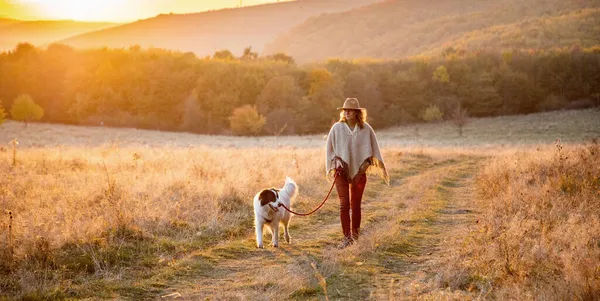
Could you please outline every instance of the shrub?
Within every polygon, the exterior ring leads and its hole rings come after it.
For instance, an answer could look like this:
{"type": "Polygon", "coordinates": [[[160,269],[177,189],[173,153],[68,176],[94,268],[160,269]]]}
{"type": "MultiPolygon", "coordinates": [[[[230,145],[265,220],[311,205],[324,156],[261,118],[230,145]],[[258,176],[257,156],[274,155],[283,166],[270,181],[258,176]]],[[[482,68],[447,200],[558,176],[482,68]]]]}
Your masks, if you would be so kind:
{"type": "Polygon", "coordinates": [[[236,135],[256,135],[261,132],[266,123],[266,120],[264,116],[260,115],[255,107],[249,105],[245,105],[234,110],[231,117],[229,117],[230,125],[232,132],[236,135]]]}
{"type": "Polygon", "coordinates": [[[427,122],[441,120],[444,114],[437,105],[430,105],[430,106],[426,108],[424,112],[422,114],[422,119],[427,122]]]}
{"type": "Polygon", "coordinates": [[[5,111],[1,104],[1,101],[0,103],[0,125],[5,122],[5,117],[7,116],[5,111]]]}
{"type": "Polygon", "coordinates": [[[13,119],[23,121],[27,123],[32,120],[39,120],[43,117],[44,113],[43,108],[35,103],[31,97],[27,94],[20,94],[15,100],[11,108],[11,115],[13,119]]]}

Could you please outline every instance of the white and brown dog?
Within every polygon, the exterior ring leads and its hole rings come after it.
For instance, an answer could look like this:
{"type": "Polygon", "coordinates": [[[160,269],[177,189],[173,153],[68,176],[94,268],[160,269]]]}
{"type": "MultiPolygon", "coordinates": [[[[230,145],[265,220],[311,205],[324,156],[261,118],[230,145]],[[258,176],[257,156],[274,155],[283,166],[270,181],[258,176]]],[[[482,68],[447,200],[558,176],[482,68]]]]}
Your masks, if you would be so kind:
{"type": "Polygon", "coordinates": [[[255,222],[256,242],[258,248],[263,248],[263,229],[265,225],[269,226],[272,236],[272,243],[274,247],[279,247],[278,243],[279,239],[278,234],[279,226],[280,222],[284,228],[284,238],[287,243],[290,243],[290,237],[288,227],[292,214],[279,205],[283,204],[290,209],[291,200],[295,199],[298,193],[298,186],[291,178],[286,177],[284,186],[280,189],[263,189],[254,196],[254,208],[255,222]]]}

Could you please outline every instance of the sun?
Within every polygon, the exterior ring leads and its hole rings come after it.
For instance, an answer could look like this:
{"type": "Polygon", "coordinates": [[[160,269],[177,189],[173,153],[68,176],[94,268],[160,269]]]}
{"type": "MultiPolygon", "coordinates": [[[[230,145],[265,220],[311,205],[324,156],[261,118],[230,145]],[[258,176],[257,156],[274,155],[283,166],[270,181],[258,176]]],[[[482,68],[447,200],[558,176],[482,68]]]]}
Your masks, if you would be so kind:
{"type": "Polygon", "coordinates": [[[111,20],[126,19],[129,12],[124,5],[128,1],[110,0],[25,0],[36,6],[47,18],[54,19],[68,19],[80,21],[104,21],[111,20]]]}

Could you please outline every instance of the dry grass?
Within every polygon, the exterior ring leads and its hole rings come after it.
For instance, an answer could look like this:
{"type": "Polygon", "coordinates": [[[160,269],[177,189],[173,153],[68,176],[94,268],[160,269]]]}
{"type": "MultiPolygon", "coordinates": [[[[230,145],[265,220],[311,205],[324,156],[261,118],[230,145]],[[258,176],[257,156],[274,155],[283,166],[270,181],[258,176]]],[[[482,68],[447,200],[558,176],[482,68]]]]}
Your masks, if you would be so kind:
{"type": "MultiPolygon", "coordinates": [[[[471,119],[463,128],[463,137],[459,136],[457,129],[451,122],[431,123],[376,130],[382,147],[387,148],[425,147],[444,148],[464,148],[480,150],[529,146],[540,144],[550,144],[559,138],[564,144],[576,143],[600,137],[600,110],[596,109],[561,111],[518,116],[507,116],[471,119]]],[[[31,123],[26,128],[23,123],[8,120],[0,128],[0,148],[7,148],[11,139],[18,138],[21,148],[40,147],[66,147],[89,148],[100,147],[105,148],[113,146],[137,148],[186,148],[192,146],[203,146],[233,148],[260,147],[279,147],[318,148],[323,147],[325,133],[318,135],[294,136],[236,137],[165,132],[124,128],[90,127],[31,123]]]]}
{"type": "MultiPolygon", "coordinates": [[[[14,217],[12,228],[14,259],[26,269],[15,272],[15,276],[29,268],[30,258],[35,258],[34,263],[40,267],[59,268],[64,265],[86,272],[96,274],[115,273],[113,266],[126,266],[127,254],[106,254],[106,249],[140,240],[156,243],[162,236],[181,243],[191,244],[203,240],[210,241],[237,234],[246,234],[246,229],[251,228],[252,196],[259,188],[282,185],[285,175],[291,175],[301,183],[312,183],[323,179],[320,164],[306,164],[311,158],[319,155],[317,150],[297,152],[293,148],[266,149],[196,148],[179,149],[169,148],[90,148],[59,147],[24,149],[18,150],[18,164],[13,167],[9,160],[0,160],[0,208],[11,211],[14,217]],[[86,258],[82,263],[70,262],[73,252],[86,258]],[[299,171],[292,163],[294,158],[304,166],[299,171]],[[275,184],[272,179],[282,179],[275,184]],[[71,267],[79,264],[88,266],[71,267]],[[73,243],[71,248],[63,249],[73,243]]],[[[42,284],[37,284],[28,277],[23,276],[11,286],[13,290],[24,292],[48,289],[42,284]]],[[[46,282],[50,288],[63,278],[55,275],[46,282]]],[[[159,261],[161,251],[149,255],[159,261]]],[[[304,195],[311,196],[311,189],[304,189],[304,195]]],[[[163,257],[176,256],[167,251],[163,257]]],[[[6,221],[6,213],[1,220],[6,221]]]]}
{"type": "Polygon", "coordinates": [[[485,293],[500,299],[559,300],[598,300],[600,296],[600,178],[600,145],[593,143],[583,146],[566,147],[558,143],[553,147],[539,147],[536,151],[522,152],[512,155],[495,157],[482,171],[477,181],[479,195],[479,206],[484,209],[475,227],[454,258],[446,275],[445,283],[456,288],[477,287],[485,293]]]}
{"type": "Polygon", "coordinates": [[[190,299],[273,299],[282,294],[294,299],[350,299],[349,295],[364,299],[422,298],[473,299],[480,297],[535,299],[589,298],[597,296],[599,275],[598,149],[591,146],[582,147],[575,144],[600,134],[598,110],[539,114],[535,116],[477,119],[465,127],[462,139],[449,124],[421,125],[417,136],[412,126],[377,131],[392,179],[390,188],[375,180],[370,181],[365,197],[364,233],[359,243],[345,250],[335,249],[340,233],[336,204],[329,204],[310,218],[294,218],[291,231],[294,244],[279,252],[254,250],[251,197],[261,188],[281,185],[288,174],[300,184],[300,196],[293,208],[303,212],[312,209],[330,187],[323,176],[323,135],[300,137],[223,137],[135,130],[31,124],[26,128],[20,123],[9,121],[0,128],[0,198],[0,297],[32,299],[99,298],[151,299],[160,296],[183,295],[190,299]],[[478,178],[479,202],[467,202],[481,210],[478,227],[472,231],[458,223],[447,223],[444,212],[457,204],[457,198],[471,198],[462,190],[474,188],[470,181],[484,158],[492,157],[478,178]],[[424,272],[443,239],[453,228],[461,229],[447,251],[465,265],[442,260],[435,270],[424,272]],[[565,137],[569,143],[558,152],[551,142],[565,137]],[[19,139],[15,158],[9,141],[19,139]],[[510,125],[513,136],[506,139],[506,124],[510,125]],[[253,272],[259,263],[263,267],[260,274],[253,272]],[[536,148],[522,146],[537,143],[536,148]]]}

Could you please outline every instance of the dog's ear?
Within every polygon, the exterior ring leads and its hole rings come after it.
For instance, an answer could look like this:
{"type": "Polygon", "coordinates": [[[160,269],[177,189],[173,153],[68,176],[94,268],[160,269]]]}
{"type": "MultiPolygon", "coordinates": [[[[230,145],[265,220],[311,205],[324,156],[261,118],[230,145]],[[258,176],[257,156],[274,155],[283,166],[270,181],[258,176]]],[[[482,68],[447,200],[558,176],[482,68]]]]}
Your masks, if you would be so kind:
{"type": "Polygon", "coordinates": [[[270,190],[264,190],[259,194],[259,198],[261,205],[262,206],[263,206],[269,203],[277,201],[276,200],[276,196],[274,192],[270,190]]]}

